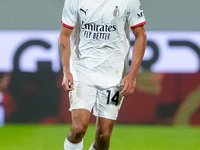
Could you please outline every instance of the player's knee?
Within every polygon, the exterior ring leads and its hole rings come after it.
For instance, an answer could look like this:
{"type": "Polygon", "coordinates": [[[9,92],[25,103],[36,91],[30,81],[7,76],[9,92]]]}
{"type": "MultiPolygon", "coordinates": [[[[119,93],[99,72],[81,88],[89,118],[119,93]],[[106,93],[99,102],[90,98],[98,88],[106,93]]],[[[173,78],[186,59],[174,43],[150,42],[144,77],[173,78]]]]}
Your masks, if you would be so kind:
{"type": "Polygon", "coordinates": [[[87,126],[81,125],[74,125],[72,129],[72,131],[75,139],[76,138],[82,138],[85,134],[87,130],[87,126]]]}
{"type": "Polygon", "coordinates": [[[109,142],[110,140],[111,134],[109,132],[105,132],[101,134],[100,137],[103,142],[109,142]]]}

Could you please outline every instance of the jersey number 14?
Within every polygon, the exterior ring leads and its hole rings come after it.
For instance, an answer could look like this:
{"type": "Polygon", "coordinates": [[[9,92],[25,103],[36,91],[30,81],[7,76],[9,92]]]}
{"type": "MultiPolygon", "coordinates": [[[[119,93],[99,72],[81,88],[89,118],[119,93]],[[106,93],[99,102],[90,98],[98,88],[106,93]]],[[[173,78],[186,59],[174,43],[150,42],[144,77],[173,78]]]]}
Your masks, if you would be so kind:
{"type": "Polygon", "coordinates": [[[117,106],[119,102],[119,91],[116,92],[112,98],[110,98],[111,94],[111,90],[107,90],[108,96],[107,100],[107,104],[113,103],[117,106]]]}

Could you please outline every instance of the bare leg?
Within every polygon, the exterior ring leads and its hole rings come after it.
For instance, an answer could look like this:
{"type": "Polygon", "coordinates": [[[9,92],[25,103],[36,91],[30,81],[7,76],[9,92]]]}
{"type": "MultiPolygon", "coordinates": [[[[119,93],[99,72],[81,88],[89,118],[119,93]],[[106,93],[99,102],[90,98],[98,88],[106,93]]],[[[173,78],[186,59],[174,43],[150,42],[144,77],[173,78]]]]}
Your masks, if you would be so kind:
{"type": "Polygon", "coordinates": [[[84,109],[76,109],[71,111],[72,120],[72,124],[71,129],[67,136],[67,139],[72,143],[77,143],[81,142],[83,137],[85,134],[87,130],[88,125],[90,117],[90,112],[88,110],[84,109]]]}
{"type": "Polygon", "coordinates": [[[100,118],[97,118],[96,128],[96,132],[94,145],[93,145],[96,150],[107,150],[109,149],[110,141],[111,136],[112,132],[115,122],[115,120],[112,120],[104,118],[98,117],[100,118]]]}

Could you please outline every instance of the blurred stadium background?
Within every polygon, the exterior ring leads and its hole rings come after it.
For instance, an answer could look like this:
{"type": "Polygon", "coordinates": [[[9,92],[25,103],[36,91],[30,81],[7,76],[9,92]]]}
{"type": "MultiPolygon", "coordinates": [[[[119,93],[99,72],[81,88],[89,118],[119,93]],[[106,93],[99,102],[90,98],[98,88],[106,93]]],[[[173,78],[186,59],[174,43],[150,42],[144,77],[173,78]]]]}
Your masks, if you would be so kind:
{"type": "MultiPolygon", "coordinates": [[[[64,0],[54,1],[56,0],[31,0],[1,0],[0,3],[0,125],[5,127],[0,128],[2,132],[14,124],[52,124],[56,125],[62,123],[66,124],[70,123],[70,116],[68,98],[61,86],[62,75],[57,46],[58,42],[59,31],[61,26],[61,17],[64,0]]],[[[148,40],[147,47],[138,78],[137,83],[137,88],[134,94],[126,99],[123,104],[116,124],[147,125],[161,125],[170,126],[174,125],[189,126],[200,126],[200,19],[198,16],[200,12],[199,8],[200,4],[200,0],[149,0],[141,0],[147,22],[145,26],[148,40]]],[[[91,120],[91,124],[95,124],[95,119],[92,115],[91,120]]],[[[135,39],[131,36],[131,44],[133,45],[135,39]]],[[[0,133],[1,140],[3,134],[0,133]]]]}

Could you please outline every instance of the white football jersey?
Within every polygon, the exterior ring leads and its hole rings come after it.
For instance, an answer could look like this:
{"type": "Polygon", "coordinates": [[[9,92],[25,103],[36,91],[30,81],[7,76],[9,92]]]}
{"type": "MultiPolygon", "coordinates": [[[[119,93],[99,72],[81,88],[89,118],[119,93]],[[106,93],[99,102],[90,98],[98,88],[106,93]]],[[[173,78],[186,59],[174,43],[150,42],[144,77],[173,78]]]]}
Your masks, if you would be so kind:
{"type": "Polygon", "coordinates": [[[97,85],[107,88],[113,86],[119,86],[122,78],[126,75],[128,66],[128,59],[130,47],[129,35],[130,33],[130,28],[135,28],[141,25],[145,24],[145,19],[143,11],[139,0],[65,0],[65,4],[63,10],[62,18],[62,22],[63,26],[73,29],[71,40],[71,51],[70,68],[73,75],[75,81],[85,82],[90,84],[97,85]]]}

